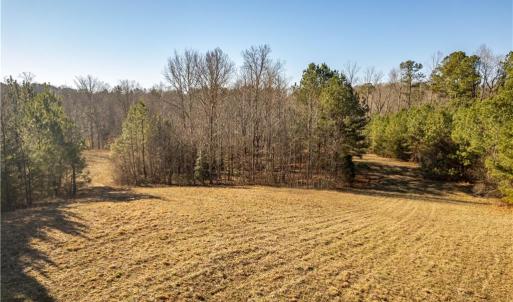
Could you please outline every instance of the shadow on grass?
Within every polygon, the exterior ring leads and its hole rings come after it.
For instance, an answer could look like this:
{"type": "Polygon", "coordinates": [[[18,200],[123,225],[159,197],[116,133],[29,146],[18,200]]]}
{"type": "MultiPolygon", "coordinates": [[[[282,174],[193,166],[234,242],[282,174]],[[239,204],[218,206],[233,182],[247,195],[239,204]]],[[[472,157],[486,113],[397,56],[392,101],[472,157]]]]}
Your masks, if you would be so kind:
{"type": "Polygon", "coordinates": [[[381,190],[375,190],[363,189],[352,188],[348,189],[340,190],[342,192],[349,192],[355,194],[368,196],[379,197],[383,197],[399,199],[405,199],[426,202],[426,201],[444,203],[466,205],[474,204],[483,205],[491,205],[491,203],[472,200],[464,200],[452,198],[445,196],[439,196],[431,194],[412,194],[393,192],[389,192],[381,190]]]}
{"type": "Polygon", "coordinates": [[[151,195],[145,194],[136,193],[132,191],[128,188],[115,187],[105,186],[98,186],[96,187],[90,187],[80,190],[75,201],[76,202],[84,203],[85,202],[99,202],[103,201],[118,202],[128,202],[143,199],[160,199],[159,197],[151,195]]]}
{"type": "Polygon", "coordinates": [[[358,194],[373,196],[380,196],[398,198],[406,198],[416,200],[426,200],[459,204],[487,204],[489,203],[474,201],[464,201],[448,197],[448,194],[454,194],[459,193],[472,194],[471,185],[464,183],[452,182],[429,180],[422,177],[418,167],[395,166],[376,162],[358,162],[357,167],[358,175],[353,186],[349,191],[358,194]]]}
{"type": "Polygon", "coordinates": [[[44,252],[36,248],[31,244],[33,240],[59,243],[47,235],[50,232],[60,232],[70,235],[84,237],[88,227],[83,223],[81,218],[67,209],[69,203],[82,202],[99,202],[103,201],[126,202],[155,197],[149,195],[137,194],[128,190],[108,187],[92,187],[81,191],[77,199],[70,201],[58,201],[42,203],[33,208],[16,210],[2,214],[1,229],[1,301],[55,301],[41,280],[45,280],[46,285],[54,282],[46,277],[45,266],[58,266],[44,252]],[[37,280],[33,274],[40,276],[37,280]]]}

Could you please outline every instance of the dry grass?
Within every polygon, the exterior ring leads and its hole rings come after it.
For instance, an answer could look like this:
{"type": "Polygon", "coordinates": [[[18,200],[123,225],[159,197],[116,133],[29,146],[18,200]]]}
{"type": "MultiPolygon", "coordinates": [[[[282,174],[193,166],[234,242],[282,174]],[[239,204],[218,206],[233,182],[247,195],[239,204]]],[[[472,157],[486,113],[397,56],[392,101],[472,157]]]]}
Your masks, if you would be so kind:
{"type": "Polygon", "coordinates": [[[113,169],[111,161],[109,160],[110,152],[106,150],[104,151],[85,151],[84,153],[86,158],[87,166],[86,170],[87,170],[91,178],[90,186],[114,186],[114,182],[112,170],[113,169]]]}
{"type": "MultiPolygon", "coordinates": [[[[16,297],[31,300],[86,301],[239,300],[288,301],[513,301],[513,211],[509,208],[496,207],[483,200],[474,199],[455,189],[451,190],[444,185],[429,184],[418,188],[414,193],[403,193],[392,183],[344,192],[256,187],[217,188],[199,187],[139,188],[128,191],[108,187],[101,190],[101,198],[85,198],[73,203],[12,212],[2,216],[2,294],[5,301],[16,297]]],[[[93,175],[105,175],[106,154],[97,154],[93,175]]],[[[384,164],[367,170],[370,175],[383,168],[384,164]]],[[[385,162],[393,168],[401,167],[401,163],[385,162]]],[[[105,176],[99,183],[105,186],[109,178],[105,176]]],[[[366,159],[368,164],[380,158],[366,159]]]]}

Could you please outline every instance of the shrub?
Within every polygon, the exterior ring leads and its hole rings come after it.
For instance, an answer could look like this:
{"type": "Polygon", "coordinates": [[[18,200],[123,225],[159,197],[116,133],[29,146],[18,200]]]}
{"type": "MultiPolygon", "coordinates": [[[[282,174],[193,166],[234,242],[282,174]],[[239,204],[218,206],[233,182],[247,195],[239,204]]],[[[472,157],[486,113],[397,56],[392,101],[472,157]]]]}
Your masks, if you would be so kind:
{"type": "Polygon", "coordinates": [[[406,134],[406,121],[404,111],[383,117],[377,115],[371,118],[366,130],[367,137],[370,150],[378,155],[403,159],[409,159],[409,149],[406,134]]]}
{"type": "Polygon", "coordinates": [[[458,153],[458,145],[451,139],[452,119],[452,114],[444,108],[435,108],[428,105],[401,111],[386,117],[375,117],[370,121],[368,131],[371,149],[380,155],[419,162],[424,176],[437,179],[453,180],[462,178],[464,174],[464,167],[460,161],[458,153]]]}
{"type": "Polygon", "coordinates": [[[407,115],[407,111],[403,110],[390,118],[383,132],[384,134],[384,155],[389,157],[393,157],[405,160],[408,160],[410,157],[410,149],[408,143],[406,121],[407,115]]]}
{"type": "Polygon", "coordinates": [[[486,180],[494,182],[500,191],[509,201],[513,201],[513,98],[509,98],[507,94],[505,93],[494,98],[477,101],[470,107],[458,110],[455,115],[455,125],[452,137],[461,144],[462,147],[460,152],[465,159],[467,165],[475,165],[475,158],[481,158],[486,170],[486,180]]]}
{"type": "Polygon", "coordinates": [[[196,159],[194,170],[194,178],[202,183],[206,180],[210,178],[209,169],[209,165],[207,161],[205,159],[203,155],[203,152],[200,150],[196,159]]]}

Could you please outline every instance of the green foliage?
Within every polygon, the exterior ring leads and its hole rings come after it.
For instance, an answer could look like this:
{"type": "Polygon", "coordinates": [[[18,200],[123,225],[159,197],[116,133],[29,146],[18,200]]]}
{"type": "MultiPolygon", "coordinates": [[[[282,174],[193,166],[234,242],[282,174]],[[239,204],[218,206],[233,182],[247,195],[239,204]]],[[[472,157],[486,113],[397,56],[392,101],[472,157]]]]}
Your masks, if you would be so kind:
{"type": "Polygon", "coordinates": [[[476,97],[477,93],[477,89],[480,82],[480,76],[477,69],[479,59],[476,55],[468,56],[463,51],[457,51],[444,58],[440,66],[435,69],[432,75],[432,87],[434,91],[445,97],[452,99],[467,100],[476,97]]]}
{"type": "Polygon", "coordinates": [[[195,179],[203,183],[208,179],[210,178],[208,161],[204,158],[202,151],[200,150],[196,159],[194,170],[194,175],[195,179]]]}
{"type": "Polygon", "coordinates": [[[77,179],[85,165],[81,152],[83,148],[83,141],[73,122],[65,115],[62,106],[55,95],[46,88],[41,93],[34,93],[31,83],[25,82],[21,85],[10,78],[7,82],[5,97],[3,97],[2,116],[2,201],[3,210],[23,206],[30,206],[34,200],[55,196],[63,192],[74,195],[77,189],[77,179]]]}
{"type": "Polygon", "coordinates": [[[368,126],[367,130],[369,142],[371,149],[376,154],[387,157],[392,157],[406,160],[410,158],[410,150],[408,146],[407,135],[406,111],[403,110],[395,114],[386,117],[374,116],[368,126]]]}
{"type": "Polygon", "coordinates": [[[368,150],[376,154],[380,155],[384,155],[384,135],[383,130],[385,129],[389,119],[385,116],[381,116],[375,113],[370,119],[366,127],[365,131],[366,139],[367,137],[368,150]]]}
{"type": "Polygon", "coordinates": [[[424,175],[430,178],[449,180],[463,178],[464,174],[464,169],[462,164],[458,155],[458,146],[451,138],[452,120],[452,116],[451,112],[444,108],[436,108],[429,106],[425,106],[412,110],[409,116],[408,135],[408,142],[413,159],[420,162],[422,171],[424,175]]]}
{"type": "Polygon", "coordinates": [[[423,67],[423,65],[414,61],[410,60],[408,60],[401,63],[400,62],[401,77],[402,81],[409,83],[413,81],[421,79],[423,75],[420,71],[423,67]]]}
{"type": "Polygon", "coordinates": [[[472,99],[475,95],[474,89],[479,78],[475,70],[476,58],[466,56],[461,51],[448,56],[433,76],[434,85],[449,96],[457,99],[451,105],[434,107],[428,105],[401,111],[384,117],[374,116],[366,129],[371,151],[381,155],[418,161],[425,176],[432,178],[452,180],[465,178],[471,180],[480,179],[495,184],[505,198],[513,202],[513,53],[509,54],[503,62],[504,73],[497,95],[491,98],[482,100],[472,99]],[[473,102],[460,102],[463,98],[473,102]]]}
{"type": "Polygon", "coordinates": [[[429,144],[424,145],[421,151],[420,162],[422,174],[427,178],[443,180],[458,180],[463,179],[464,173],[463,166],[458,157],[458,146],[453,141],[446,137],[442,137],[429,144]]]}
{"type": "Polygon", "coordinates": [[[403,112],[403,119],[406,124],[406,128],[403,137],[405,137],[407,149],[410,156],[408,159],[419,162],[421,159],[421,154],[423,147],[428,139],[428,133],[429,129],[428,126],[428,122],[430,118],[433,113],[433,108],[430,106],[421,106],[419,107],[413,108],[408,111],[403,112]]]}
{"type": "Polygon", "coordinates": [[[352,161],[352,156],[360,156],[366,148],[364,131],[367,120],[366,111],[359,102],[355,92],[344,76],[338,72],[329,68],[326,64],[316,65],[311,63],[303,74],[299,90],[298,101],[306,107],[305,123],[307,131],[308,152],[313,153],[311,146],[317,145],[320,150],[321,146],[330,152],[329,158],[334,161],[330,162],[321,159],[326,155],[317,154],[316,164],[325,167],[331,166],[332,173],[339,179],[346,183],[350,183],[354,177],[354,165],[352,161]]]}
{"type": "Polygon", "coordinates": [[[465,108],[460,108],[455,115],[455,125],[453,134],[453,138],[464,146],[461,151],[466,155],[480,158],[484,164],[488,179],[497,184],[498,188],[508,201],[513,202],[513,52],[510,52],[506,57],[503,63],[503,67],[504,75],[499,88],[498,94],[492,98],[476,101],[472,106],[465,108]]]}
{"type": "Polygon", "coordinates": [[[309,97],[313,94],[319,95],[322,88],[328,80],[337,75],[336,71],[332,70],[325,64],[317,65],[311,62],[303,73],[302,78],[300,84],[302,96],[300,99],[304,100],[309,97]]]}
{"type": "Polygon", "coordinates": [[[502,76],[499,82],[499,87],[501,87],[501,89],[500,94],[501,92],[503,97],[512,97],[513,91],[513,51],[510,51],[502,63],[502,76]]]}
{"type": "Polygon", "coordinates": [[[123,123],[121,133],[111,146],[114,162],[114,179],[121,184],[136,185],[157,184],[171,184],[176,170],[177,161],[183,160],[175,155],[180,151],[174,143],[176,134],[171,121],[159,115],[152,114],[144,102],[140,101],[131,106],[123,123]]]}
{"type": "Polygon", "coordinates": [[[320,95],[326,84],[329,80],[338,74],[337,72],[332,70],[325,64],[317,65],[311,62],[303,73],[298,92],[298,101],[304,105],[308,106],[310,111],[316,110],[319,105],[318,103],[320,95]]]}
{"type": "Polygon", "coordinates": [[[367,131],[373,152],[385,156],[416,161],[421,164],[421,170],[426,177],[438,179],[458,179],[463,177],[464,170],[458,154],[458,146],[451,138],[451,127],[452,120],[451,113],[447,110],[426,105],[420,107],[404,110],[386,117],[374,117],[369,125],[367,131]]]}
{"type": "Polygon", "coordinates": [[[149,139],[154,131],[154,126],[153,122],[155,119],[151,116],[147,107],[143,102],[138,102],[130,107],[128,114],[123,124],[121,134],[115,141],[112,146],[113,153],[116,159],[117,175],[118,181],[122,183],[140,185],[147,182],[149,175],[148,171],[149,143],[149,139]]]}
{"type": "Polygon", "coordinates": [[[346,183],[352,183],[356,174],[355,165],[350,155],[342,154],[337,154],[336,163],[337,167],[336,170],[340,172],[338,174],[342,181],[346,183]]]}
{"type": "Polygon", "coordinates": [[[401,63],[400,62],[401,81],[407,88],[405,92],[406,96],[407,107],[410,108],[412,104],[413,87],[417,85],[424,76],[420,71],[423,67],[423,64],[410,60],[408,60],[401,63]]]}
{"type": "Polygon", "coordinates": [[[328,133],[332,133],[335,140],[339,145],[337,148],[340,152],[346,155],[361,155],[364,151],[366,146],[363,130],[366,124],[365,111],[360,104],[352,88],[343,76],[337,76],[332,77],[326,84],[321,93],[320,99],[321,113],[320,125],[322,130],[328,133]]]}
{"type": "Polygon", "coordinates": [[[320,95],[320,104],[321,110],[320,129],[325,133],[329,133],[332,140],[335,145],[335,149],[336,173],[340,172],[341,177],[344,182],[349,183],[353,180],[355,175],[354,164],[352,161],[352,156],[358,156],[362,154],[366,147],[364,133],[366,122],[365,111],[359,103],[350,85],[342,75],[336,75],[328,80],[320,95]]]}
{"type": "MultiPolygon", "coordinates": [[[[509,201],[513,202],[513,98],[511,98],[511,90],[506,88],[496,97],[475,102],[471,107],[465,108],[461,108],[455,115],[455,125],[452,137],[463,146],[461,152],[468,158],[483,158],[489,180],[497,183],[499,189],[502,193],[509,201]]],[[[475,164],[467,160],[466,164],[475,164]]]]}

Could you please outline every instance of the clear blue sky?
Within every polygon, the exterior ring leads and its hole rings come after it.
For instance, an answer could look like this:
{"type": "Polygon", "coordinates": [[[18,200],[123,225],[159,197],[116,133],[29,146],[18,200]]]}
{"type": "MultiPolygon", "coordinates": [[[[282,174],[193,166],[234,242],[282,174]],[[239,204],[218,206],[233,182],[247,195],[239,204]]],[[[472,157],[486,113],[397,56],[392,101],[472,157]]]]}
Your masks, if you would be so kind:
{"type": "Polygon", "coordinates": [[[1,70],[2,78],[10,74],[15,76],[24,71],[35,73],[37,82],[50,82],[55,85],[73,85],[73,78],[78,75],[92,74],[112,85],[121,79],[136,80],[146,88],[163,81],[162,72],[167,58],[176,50],[191,48],[203,51],[217,47],[221,48],[240,66],[241,51],[251,46],[265,43],[271,46],[273,56],[285,62],[286,73],[291,82],[297,81],[308,62],[325,62],[339,70],[347,60],[357,61],[364,68],[372,65],[386,74],[403,60],[412,59],[425,64],[437,49],[446,54],[457,49],[472,53],[484,42],[497,53],[504,54],[512,49],[512,0],[503,0],[363,1],[213,1],[80,0],[52,1],[2,0],[1,13],[1,70]]]}

